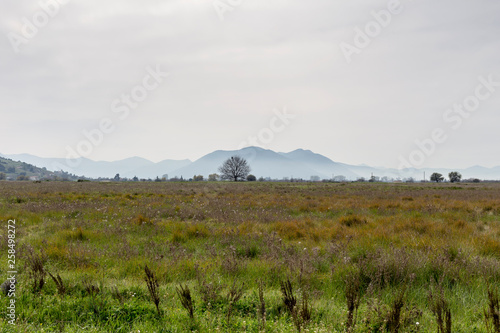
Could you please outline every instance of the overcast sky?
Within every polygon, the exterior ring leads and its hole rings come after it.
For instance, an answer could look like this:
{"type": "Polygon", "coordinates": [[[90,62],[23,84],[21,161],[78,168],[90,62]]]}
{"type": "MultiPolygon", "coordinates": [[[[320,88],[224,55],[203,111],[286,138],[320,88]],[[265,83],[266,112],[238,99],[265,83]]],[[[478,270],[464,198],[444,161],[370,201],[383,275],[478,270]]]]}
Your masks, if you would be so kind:
{"type": "Polygon", "coordinates": [[[65,157],[70,149],[83,152],[92,160],[115,160],[138,155],[151,160],[198,158],[214,150],[231,150],[254,144],[277,151],[289,151],[299,148],[309,149],[340,162],[378,166],[398,167],[403,157],[419,167],[456,167],[500,165],[500,52],[500,2],[496,0],[457,1],[402,0],[399,9],[391,1],[331,0],[141,0],[65,0],[63,5],[54,6],[54,0],[3,0],[0,6],[0,89],[1,131],[0,154],[28,153],[45,157],[65,157]],[[470,111],[446,111],[455,105],[464,103],[470,111]],[[94,132],[94,144],[87,140],[83,131],[94,132]],[[106,133],[96,134],[103,122],[106,133]],[[121,98],[133,94],[127,105],[121,98]],[[156,81],[150,74],[159,70],[156,81]],[[415,140],[426,143],[419,148],[415,140]],[[39,4],[52,3],[44,9],[39,4]]]}

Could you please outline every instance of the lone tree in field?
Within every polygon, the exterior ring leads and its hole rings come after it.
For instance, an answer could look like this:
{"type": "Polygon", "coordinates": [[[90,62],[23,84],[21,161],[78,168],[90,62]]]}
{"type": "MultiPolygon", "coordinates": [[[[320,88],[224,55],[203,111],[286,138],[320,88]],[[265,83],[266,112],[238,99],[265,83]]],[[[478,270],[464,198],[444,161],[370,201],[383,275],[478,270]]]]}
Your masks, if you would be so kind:
{"type": "Polygon", "coordinates": [[[247,181],[255,181],[257,180],[256,176],[255,176],[251,174],[249,174],[246,178],[247,181]]]}
{"type": "Polygon", "coordinates": [[[460,182],[462,177],[462,175],[458,172],[454,171],[449,173],[449,179],[451,183],[460,182]]]}
{"type": "Polygon", "coordinates": [[[444,180],[444,178],[442,174],[438,173],[433,173],[430,178],[431,181],[440,182],[444,180]]]}
{"type": "Polygon", "coordinates": [[[218,169],[221,175],[221,179],[226,180],[231,180],[236,181],[241,180],[245,180],[248,175],[250,171],[250,168],[245,159],[238,156],[232,156],[223,163],[218,169]]]}

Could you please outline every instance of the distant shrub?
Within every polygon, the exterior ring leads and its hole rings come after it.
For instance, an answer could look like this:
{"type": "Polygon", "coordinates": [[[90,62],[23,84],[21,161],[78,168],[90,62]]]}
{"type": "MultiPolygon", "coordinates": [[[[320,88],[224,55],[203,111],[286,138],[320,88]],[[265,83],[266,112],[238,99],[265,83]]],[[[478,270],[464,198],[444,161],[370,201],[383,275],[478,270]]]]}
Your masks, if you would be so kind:
{"type": "Polygon", "coordinates": [[[51,259],[60,260],[65,258],[67,254],[67,249],[64,247],[55,245],[51,245],[46,248],[46,253],[47,257],[51,259]]]}
{"type": "Polygon", "coordinates": [[[152,225],[153,223],[150,218],[143,216],[141,213],[134,218],[134,223],[138,225],[152,225]]]}
{"type": "Polygon", "coordinates": [[[482,245],[480,252],[482,255],[489,256],[496,256],[494,257],[500,258],[500,242],[496,241],[496,240],[489,237],[485,237],[483,240],[482,245]]]}
{"type": "Polygon", "coordinates": [[[210,231],[205,225],[201,224],[192,224],[186,227],[179,225],[173,230],[171,237],[172,242],[177,243],[183,243],[189,240],[199,238],[205,238],[210,236],[210,231]]]}
{"type": "Polygon", "coordinates": [[[183,243],[187,241],[187,238],[185,234],[182,230],[178,229],[173,231],[171,237],[171,241],[174,243],[183,243]]]}
{"type": "Polygon", "coordinates": [[[275,229],[281,237],[284,237],[291,240],[294,239],[299,239],[304,238],[306,234],[305,231],[304,227],[300,222],[296,221],[280,221],[282,222],[277,222],[275,226],[275,229]]]}
{"type": "Polygon", "coordinates": [[[255,176],[251,174],[247,176],[246,180],[249,181],[255,181],[257,180],[256,176],[255,176]]]}
{"type": "Polygon", "coordinates": [[[237,255],[240,257],[245,257],[251,259],[257,258],[260,254],[260,250],[257,244],[248,244],[240,248],[237,249],[237,255]]]}
{"type": "Polygon", "coordinates": [[[362,225],[367,223],[367,221],[365,218],[354,215],[350,215],[348,216],[344,216],[340,218],[339,223],[345,226],[350,227],[358,225],[362,225]]]}
{"type": "Polygon", "coordinates": [[[83,241],[87,240],[88,238],[86,234],[81,227],[79,227],[75,230],[67,231],[65,234],[65,236],[66,240],[83,241]]]}
{"type": "Polygon", "coordinates": [[[206,226],[202,224],[193,224],[195,225],[190,225],[186,230],[186,232],[187,238],[191,239],[200,237],[201,238],[209,237],[210,233],[206,226]]]}
{"type": "Polygon", "coordinates": [[[12,203],[18,203],[18,204],[26,202],[27,200],[23,198],[19,197],[13,197],[15,198],[11,198],[10,201],[12,203]]]}

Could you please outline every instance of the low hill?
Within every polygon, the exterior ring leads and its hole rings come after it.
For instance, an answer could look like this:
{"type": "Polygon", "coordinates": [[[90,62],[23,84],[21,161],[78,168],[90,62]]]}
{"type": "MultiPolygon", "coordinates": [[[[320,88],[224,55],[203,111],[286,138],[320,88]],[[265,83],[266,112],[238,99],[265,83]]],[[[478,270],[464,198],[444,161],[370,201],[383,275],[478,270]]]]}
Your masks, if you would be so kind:
{"type": "Polygon", "coordinates": [[[136,176],[140,178],[150,178],[161,177],[165,174],[167,174],[176,169],[181,168],[192,162],[189,160],[166,160],[156,163],[140,157],[131,157],[126,159],[115,161],[95,161],[81,157],[74,160],[69,163],[63,158],[45,158],[27,154],[19,154],[15,155],[3,155],[14,160],[20,160],[53,171],[62,171],[76,174],[92,178],[113,178],[117,173],[122,177],[132,178],[136,176]]]}
{"type": "Polygon", "coordinates": [[[0,180],[34,180],[32,181],[41,180],[76,180],[78,177],[65,172],[55,172],[49,171],[45,168],[41,168],[28,163],[19,161],[15,161],[11,159],[0,157],[0,180]]]}

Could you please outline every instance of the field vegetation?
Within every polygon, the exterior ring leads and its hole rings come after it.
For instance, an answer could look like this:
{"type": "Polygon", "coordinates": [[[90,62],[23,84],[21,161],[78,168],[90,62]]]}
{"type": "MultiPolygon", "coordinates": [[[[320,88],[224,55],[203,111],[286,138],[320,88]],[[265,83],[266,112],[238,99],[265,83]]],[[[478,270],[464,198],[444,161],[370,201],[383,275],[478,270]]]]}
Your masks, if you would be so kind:
{"type": "Polygon", "coordinates": [[[500,184],[482,184],[283,183],[186,182],[182,183],[92,182],[0,182],[0,254],[0,275],[6,279],[8,245],[7,220],[16,219],[16,265],[19,273],[16,288],[16,326],[9,325],[7,315],[8,296],[0,298],[0,331],[5,332],[324,332],[500,332],[499,306],[500,266],[500,184]]]}

